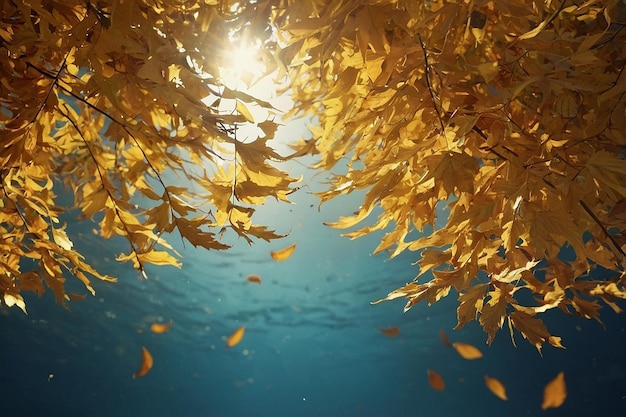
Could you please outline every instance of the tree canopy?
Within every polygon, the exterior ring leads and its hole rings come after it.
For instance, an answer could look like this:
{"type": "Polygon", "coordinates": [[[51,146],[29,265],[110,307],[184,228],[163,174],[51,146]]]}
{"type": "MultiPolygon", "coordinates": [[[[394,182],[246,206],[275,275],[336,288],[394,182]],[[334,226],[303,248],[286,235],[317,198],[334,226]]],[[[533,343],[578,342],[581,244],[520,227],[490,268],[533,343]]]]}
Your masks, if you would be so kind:
{"type": "Polygon", "coordinates": [[[144,273],[145,264],[179,265],[179,257],[164,237],[177,234],[192,245],[217,250],[227,248],[222,235],[230,230],[248,241],[281,237],[266,226],[253,223],[254,207],[271,197],[285,202],[300,185],[276,163],[313,154],[317,159],[312,169],[333,173],[328,188],[319,194],[322,203],[357,190],[366,190],[362,205],[329,226],[354,229],[345,234],[353,239],[379,230],[386,232],[375,252],[416,251],[418,270],[414,280],[375,302],[406,297],[405,311],[422,300],[433,304],[454,290],[458,295],[458,328],[477,319],[491,342],[505,322],[540,350],[544,342],[562,348],[561,339],[547,330],[539,315],[553,309],[600,321],[601,302],[620,313],[616,300],[626,298],[624,265],[626,245],[626,38],[626,5],[623,0],[585,2],[500,0],[480,1],[340,0],[177,1],[141,0],[108,1],[57,1],[3,2],[0,21],[1,85],[0,246],[0,286],[5,304],[25,308],[22,292],[52,290],[60,303],[65,303],[65,276],[78,278],[93,293],[89,279],[115,280],[96,271],[74,247],[59,219],[64,212],[95,220],[101,237],[125,236],[129,250],[117,257],[144,273]],[[267,143],[276,133],[278,112],[270,102],[228,83],[223,76],[236,43],[255,44],[267,74],[273,74],[296,104],[285,117],[312,115],[311,137],[296,144],[291,155],[280,155],[267,143]],[[237,137],[240,125],[253,125],[258,137],[237,137]],[[63,206],[58,195],[72,194],[74,203],[63,206]]]}

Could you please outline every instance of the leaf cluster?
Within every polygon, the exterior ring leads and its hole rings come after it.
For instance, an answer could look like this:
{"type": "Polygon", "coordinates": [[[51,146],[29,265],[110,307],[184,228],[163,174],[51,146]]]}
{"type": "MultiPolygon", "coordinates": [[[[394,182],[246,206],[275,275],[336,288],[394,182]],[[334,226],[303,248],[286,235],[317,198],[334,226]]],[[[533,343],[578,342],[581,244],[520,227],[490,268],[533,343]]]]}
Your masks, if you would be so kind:
{"type": "Polygon", "coordinates": [[[407,298],[406,310],[420,301],[437,302],[454,288],[459,295],[458,327],[477,319],[492,340],[506,321],[540,350],[544,341],[561,348],[560,339],[548,331],[538,315],[552,309],[599,320],[600,301],[621,312],[615,300],[626,298],[624,264],[626,245],[626,142],[625,9],[623,1],[588,1],[582,5],[568,0],[530,3],[518,0],[495,0],[479,2],[386,0],[369,2],[347,0],[324,3],[314,1],[292,2],[277,14],[276,22],[286,46],[279,54],[289,66],[297,112],[313,113],[319,123],[311,127],[313,138],[297,145],[300,152],[318,154],[317,168],[335,172],[327,190],[318,194],[323,202],[357,190],[366,190],[364,201],[354,213],[330,225],[354,230],[345,234],[353,239],[377,231],[386,232],[375,252],[389,251],[393,257],[405,250],[419,252],[419,273],[413,281],[378,301],[407,298]],[[367,220],[377,207],[382,209],[375,220],[367,220]]]}
{"type": "Polygon", "coordinates": [[[270,52],[275,45],[268,25],[270,10],[266,5],[216,1],[48,1],[2,2],[0,26],[0,128],[2,144],[0,151],[0,294],[8,305],[16,304],[25,309],[21,291],[33,291],[40,294],[50,287],[59,303],[67,300],[65,276],[77,277],[93,295],[90,277],[111,281],[115,279],[93,269],[65,232],[63,221],[69,213],[97,222],[97,233],[103,237],[124,236],[130,249],[116,259],[130,262],[145,276],[146,264],[179,266],[178,254],[162,236],[173,232],[192,245],[212,249],[225,249],[224,232],[231,230],[247,239],[274,239],[281,235],[253,222],[254,204],[262,204],[269,196],[286,202],[296,179],[275,167],[274,161],[284,159],[267,145],[278,126],[270,117],[277,111],[267,102],[225,86],[219,71],[229,65],[230,40],[242,37],[244,31],[252,31],[270,52]],[[242,138],[237,136],[239,126],[247,124],[256,125],[260,137],[242,138]],[[255,123],[249,119],[251,105],[265,109],[269,119],[255,123]],[[68,194],[73,201],[66,204],[68,194]]]}

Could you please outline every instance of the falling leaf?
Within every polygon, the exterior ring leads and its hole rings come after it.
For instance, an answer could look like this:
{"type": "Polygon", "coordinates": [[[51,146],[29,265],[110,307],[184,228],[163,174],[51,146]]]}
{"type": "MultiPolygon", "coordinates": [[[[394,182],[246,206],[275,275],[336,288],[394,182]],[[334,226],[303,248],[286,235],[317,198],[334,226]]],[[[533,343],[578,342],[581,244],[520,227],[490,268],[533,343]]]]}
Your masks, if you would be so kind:
{"type": "Polygon", "coordinates": [[[248,275],[246,279],[250,282],[260,284],[262,283],[262,280],[260,276],[255,274],[250,274],[252,275],[248,275]]]}
{"type": "Polygon", "coordinates": [[[132,375],[134,379],[142,377],[146,375],[151,369],[153,365],[153,358],[149,351],[144,347],[142,347],[142,362],[139,370],[132,375]]]}
{"type": "Polygon", "coordinates": [[[287,259],[291,256],[294,251],[296,247],[296,244],[293,244],[289,246],[277,251],[274,251],[270,252],[272,258],[277,261],[283,261],[287,259]]]}
{"type": "Polygon", "coordinates": [[[240,343],[244,336],[245,330],[245,328],[246,327],[242,326],[238,328],[226,339],[226,344],[227,348],[230,348],[240,343]]]}
{"type": "Polygon", "coordinates": [[[491,392],[498,397],[503,400],[508,400],[506,393],[506,388],[498,379],[490,377],[486,374],[484,377],[486,385],[491,392]]]}
{"type": "Polygon", "coordinates": [[[388,337],[395,337],[399,335],[400,331],[399,327],[397,326],[390,326],[392,327],[384,328],[378,328],[379,331],[383,334],[388,337]]]}
{"type": "Polygon", "coordinates": [[[444,330],[442,328],[439,333],[440,340],[441,340],[444,345],[448,347],[452,347],[452,344],[448,338],[444,330]]]}
{"type": "Polygon", "coordinates": [[[459,354],[459,355],[465,359],[472,360],[480,358],[483,356],[481,351],[477,348],[472,345],[464,343],[457,342],[452,344],[452,345],[459,354]]]}
{"type": "Polygon", "coordinates": [[[430,369],[427,370],[428,381],[432,388],[438,391],[443,391],[445,388],[445,383],[441,375],[430,369]]]}
{"type": "Polygon", "coordinates": [[[167,323],[155,323],[151,324],[150,329],[153,333],[155,333],[159,334],[167,332],[171,328],[173,324],[173,323],[172,319],[167,323]]]}
{"type": "Polygon", "coordinates": [[[544,391],[543,401],[541,405],[541,409],[545,410],[549,408],[557,408],[561,406],[564,402],[567,396],[567,392],[566,387],[564,376],[564,372],[560,372],[556,377],[545,386],[544,391]]]}

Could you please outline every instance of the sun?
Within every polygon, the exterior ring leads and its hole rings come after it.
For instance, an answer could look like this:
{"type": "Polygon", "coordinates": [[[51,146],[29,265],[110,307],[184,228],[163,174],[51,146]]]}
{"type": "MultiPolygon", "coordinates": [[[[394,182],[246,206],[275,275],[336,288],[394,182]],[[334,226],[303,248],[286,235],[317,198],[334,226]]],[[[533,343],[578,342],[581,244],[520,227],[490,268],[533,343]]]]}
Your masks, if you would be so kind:
{"type": "Polygon", "coordinates": [[[258,41],[253,43],[245,42],[232,42],[233,48],[225,53],[223,67],[220,68],[220,77],[225,86],[234,90],[246,90],[252,88],[253,84],[265,77],[268,70],[262,59],[262,43],[258,41]]]}

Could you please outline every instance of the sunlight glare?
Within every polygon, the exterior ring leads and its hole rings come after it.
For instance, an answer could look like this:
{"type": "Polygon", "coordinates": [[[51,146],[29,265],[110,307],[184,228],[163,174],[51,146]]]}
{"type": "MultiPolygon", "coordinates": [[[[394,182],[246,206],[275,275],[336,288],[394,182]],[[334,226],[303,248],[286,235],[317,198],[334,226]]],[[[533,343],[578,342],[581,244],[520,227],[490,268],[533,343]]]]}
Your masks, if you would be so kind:
{"type": "Polygon", "coordinates": [[[225,65],[221,70],[220,74],[222,81],[227,87],[235,90],[248,89],[256,82],[265,76],[267,69],[260,58],[261,42],[257,41],[256,43],[250,44],[243,43],[226,54],[225,65]]]}

